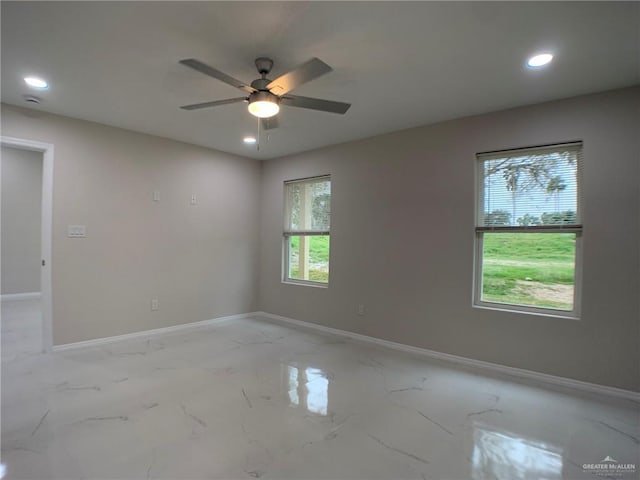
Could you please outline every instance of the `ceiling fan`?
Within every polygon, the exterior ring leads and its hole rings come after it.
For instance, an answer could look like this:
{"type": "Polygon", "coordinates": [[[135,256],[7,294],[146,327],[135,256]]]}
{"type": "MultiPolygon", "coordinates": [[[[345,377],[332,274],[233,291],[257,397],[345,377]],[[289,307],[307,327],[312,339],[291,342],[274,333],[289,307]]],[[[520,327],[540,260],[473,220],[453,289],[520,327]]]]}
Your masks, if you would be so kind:
{"type": "Polygon", "coordinates": [[[200,72],[237,88],[250,95],[246,96],[181,106],[185,110],[194,110],[241,102],[248,102],[248,109],[251,114],[261,119],[262,124],[264,129],[272,129],[278,126],[275,116],[279,111],[281,105],[310,109],[340,114],[345,114],[351,105],[346,103],[293,95],[288,93],[303,84],[329,72],[333,69],[318,58],[312,58],[297,68],[272,80],[266,78],[273,66],[273,60],[265,57],[260,57],[255,60],[255,65],[261,77],[253,81],[248,85],[196,59],[183,59],[180,63],[200,72]]]}

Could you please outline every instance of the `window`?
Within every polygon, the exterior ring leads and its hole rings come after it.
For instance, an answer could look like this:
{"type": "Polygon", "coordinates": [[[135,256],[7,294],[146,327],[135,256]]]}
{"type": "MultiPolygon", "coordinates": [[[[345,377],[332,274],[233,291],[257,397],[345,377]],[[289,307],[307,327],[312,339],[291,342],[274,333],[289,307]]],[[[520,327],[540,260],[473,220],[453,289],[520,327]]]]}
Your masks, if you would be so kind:
{"type": "Polygon", "coordinates": [[[581,219],[580,188],[582,143],[567,144],[477,154],[477,187],[476,258],[474,300],[475,305],[574,317],[578,316],[578,298],[580,273],[579,254],[582,230],[581,219]]]}
{"type": "Polygon", "coordinates": [[[330,177],[324,176],[307,179],[285,182],[284,273],[284,280],[298,283],[317,284],[328,284],[329,274],[331,184],[330,177]]]}

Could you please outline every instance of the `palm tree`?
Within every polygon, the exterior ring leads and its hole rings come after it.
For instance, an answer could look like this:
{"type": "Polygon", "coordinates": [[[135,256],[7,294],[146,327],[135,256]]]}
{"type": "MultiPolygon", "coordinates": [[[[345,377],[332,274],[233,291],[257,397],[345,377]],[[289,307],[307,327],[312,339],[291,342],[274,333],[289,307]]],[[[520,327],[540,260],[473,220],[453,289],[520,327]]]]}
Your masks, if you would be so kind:
{"type": "Polygon", "coordinates": [[[516,165],[509,165],[504,168],[502,173],[503,177],[506,182],[507,190],[511,192],[512,202],[512,214],[511,218],[515,221],[516,217],[516,208],[517,196],[519,184],[519,179],[521,171],[520,166],[516,165]]]}
{"type": "Polygon", "coordinates": [[[565,182],[562,177],[558,176],[553,176],[555,177],[551,177],[546,187],[546,192],[551,195],[555,195],[555,209],[557,213],[560,209],[559,202],[560,193],[565,190],[567,186],[565,182]]]}

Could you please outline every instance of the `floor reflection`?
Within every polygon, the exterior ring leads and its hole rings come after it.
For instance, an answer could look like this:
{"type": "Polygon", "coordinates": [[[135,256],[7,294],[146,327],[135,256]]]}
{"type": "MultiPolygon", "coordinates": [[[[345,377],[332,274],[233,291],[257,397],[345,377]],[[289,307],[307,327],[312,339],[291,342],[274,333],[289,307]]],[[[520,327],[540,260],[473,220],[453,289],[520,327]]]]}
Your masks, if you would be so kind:
{"type": "Polygon", "coordinates": [[[300,367],[292,365],[287,365],[287,376],[286,380],[288,391],[289,400],[291,404],[305,409],[312,413],[323,415],[327,415],[329,382],[326,373],[320,369],[311,367],[300,367]]]}
{"type": "Polygon", "coordinates": [[[522,438],[516,435],[485,426],[476,424],[474,428],[474,444],[472,460],[473,478],[478,479],[492,478],[510,480],[522,479],[531,480],[546,479],[550,480],[562,478],[562,450],[544,443],[522,438]]]}

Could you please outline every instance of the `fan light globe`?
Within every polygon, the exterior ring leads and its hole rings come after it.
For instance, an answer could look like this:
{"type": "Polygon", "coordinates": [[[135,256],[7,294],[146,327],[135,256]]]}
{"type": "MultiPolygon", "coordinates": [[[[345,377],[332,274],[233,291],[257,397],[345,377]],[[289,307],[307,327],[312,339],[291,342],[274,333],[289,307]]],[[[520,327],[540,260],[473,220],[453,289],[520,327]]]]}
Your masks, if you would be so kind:
{"type": "Polygon", "coordinates": [[[276,102],[269,100],[260,100],[251,103],[248,105],[248,109],[251,114],[257,117],[262,118],[267,118],[271,117],[275,115],[279,112],[279,106],[276,102]]]}
{"type": "Polygon", "coordinates": [[[268,91],[261,90],[251,94],[249,97],[249,102],[248,109],[251,114],[259,118],[268,118],[274,116],[279,112],[278,97],[268,91]]]}

